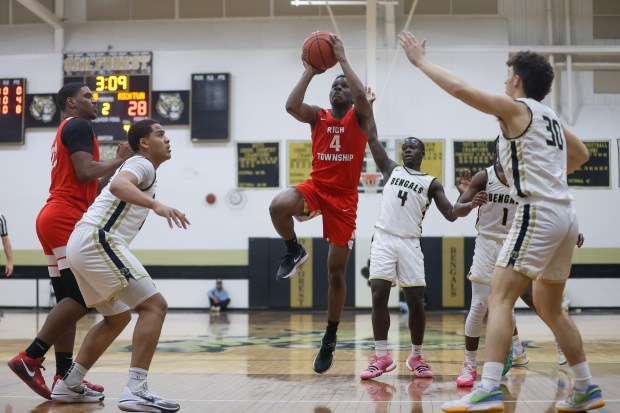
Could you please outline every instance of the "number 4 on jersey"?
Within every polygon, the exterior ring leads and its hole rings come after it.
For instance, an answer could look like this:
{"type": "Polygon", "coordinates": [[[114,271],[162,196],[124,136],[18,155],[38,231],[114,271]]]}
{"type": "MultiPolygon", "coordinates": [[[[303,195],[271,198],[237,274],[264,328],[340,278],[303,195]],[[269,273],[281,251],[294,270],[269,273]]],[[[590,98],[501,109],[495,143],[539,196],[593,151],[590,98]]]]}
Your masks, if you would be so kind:
{"type": "Polygon", "coordinates": [[[335,149],[336,152],[339,152],[341,147],[340,140],[340,135],[334,135],[331,142],[329,146],[330,148],[335,149]]]}
{"type": "Polygon", "coordinates": [[[403,190],[399,190],[398,193],[398,198],[401,199],[401,206],[403,206],[403,208],[407,199],[408,193],[408,192],[403,190]]]}

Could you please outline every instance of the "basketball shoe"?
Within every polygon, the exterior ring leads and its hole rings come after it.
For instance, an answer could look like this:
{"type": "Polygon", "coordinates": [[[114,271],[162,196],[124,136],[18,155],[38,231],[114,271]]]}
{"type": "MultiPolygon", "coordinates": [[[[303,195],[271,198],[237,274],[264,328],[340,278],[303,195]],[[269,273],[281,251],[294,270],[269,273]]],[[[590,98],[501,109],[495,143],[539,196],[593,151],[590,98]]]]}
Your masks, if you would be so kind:
{"type": "Polygon", "coordinates": [[[477,377],[477,370],[475,365],[468,361],[464,361],[462,367],[461,373],[459,375],[456,380],[457,387],[472,387],[477,377]]]}
{"type": "Polygon", "coordinates": [[[564,401],[559,401],[555,406],[556,410],[563,412],[579,412],[586,411],[603,407],[605,403],[602,398],[602,390],[596,385],[590,385],[587,389],[581,390],[573,389],[564,401]]]}
{"type": "Polygon", "coordinates": [[[286,254],[281,257],[280,264],[277,272],[276,279],[278,281],[282,281],[288,279],[296,273],[297,268],[307,261],[309,255],[306,251],[304,247],[300,245],[300,250],[296,253],[287,252],[286,254]]]}
{"type": "Polygon", "coordinates": [[[51,396],[52,400],[64,403],[96,403],[104,400],[105,396],[103,393],[94,391],[81,384],[73,387],[68,387],[61,378],[55,384],[51,396]]]}
{"type": "Polygon", "coordinates": [[[512,346],[507,353],[506,360],[505,358],[502,374],[502,376],[505,376],[510,370],[513,366],[513,355],[514,347],[512,346]]]}
{"type": "Polygon", "coordinates": [[[495,387],[490,390],[486,390],[480,384],[475,390],[458,400],[444,403],[441,407],[444,412],[453,413],[479,412],[496,413],[504,412],[503,397],[503,392],[499,387],[495,387]]]}
{"type": "Polygon", "coordinates": [[[523,349],[523,351],[519,353],[520,352],[513,351],[512,356],[513,354],[512,366],[515,367],[523,367],[525,366],[529,363],[529,359],[526,353],[525,349],[523,349]]]}
{"type": "Polygon", "coordinates": [[[558,365],[563,365],[567,364],[567,359],[560,346],[556,342],[558,357],[558,365]]]}
{"type": "Polygon", "coordinates": [[[181,408],[179,404],[159,396],[149,391],[148,386],[146,381],[144,381],[141,389],[133,393],[128,387],[124,387],[123,391],[119,397],[118,408],[123,411],[136,412],[175,413],[181,408]]]}
{"type": "Polygon", "coordinates": [[[27,356],[26,352],[22,351],[7,363],[10,369],[35,392],[42,397],[51,400],[51,391],[47,386],[41,372],[41,369],[45,370],[42,364],[45,359],[44,357],[34,359],[27,356]]]}
{"type": "Polygon", "coordinates": [[[393,370],[397,367],[397,364],[389,354],[384,355],[386,356],[380,357],[374,354],[369,365],[360,375],[361,379],[369,379],[377,377],[381,375],[386,372],[389,372],[393,370]]]}
{"type": "MultiPolygon", "coordinates": [[[[91,383],[85,380],[83,380],[82,384],[89,389],[94,391],[97,392],[102,392],[104,391],[104,387],[100,385],[91,383]]],[[[52,392],[57,382],[58,381],[63,379],[63,376],[59,375],[55,375],[53,381],[52,388],[52,392]]]]}
{"type": "Polygon", "coordinates": [[[412,354],[410,354],[406,361],[406,365],[409,370],[413,372],[416,377],[426,378],[433,377],[433,373],[429,364],[420,356],[415,356],[412,354]]]}
{"type": "Polygon", "coordinates": [[[320,349],[314,361],[313,365],[313,369],[316,373],[323,374],[332,367],[333,361],[336,345],[335,341],[331,343],[325,343],[323,339],[320,349]]]}

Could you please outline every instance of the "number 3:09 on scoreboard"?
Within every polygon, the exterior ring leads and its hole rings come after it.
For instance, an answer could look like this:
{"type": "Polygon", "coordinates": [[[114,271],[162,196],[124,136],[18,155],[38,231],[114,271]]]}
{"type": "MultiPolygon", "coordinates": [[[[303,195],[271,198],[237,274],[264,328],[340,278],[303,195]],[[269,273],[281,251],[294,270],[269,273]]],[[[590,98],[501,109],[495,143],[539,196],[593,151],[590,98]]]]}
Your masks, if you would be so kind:
{"type": "Polygon", "coordinates": [[[94,98],[98,101],[98,116],[92,123],[93,130],[99,141],[126,141],[126,133],[132,123],[145,118],[149,117],[150,111],[151,80],[149,75],[132,75],[117,74],[113,75],[82,76],[78,77],[64,77],[64,83],[75,82],[81,82],[87,85],[93,93],[94,98]]]}

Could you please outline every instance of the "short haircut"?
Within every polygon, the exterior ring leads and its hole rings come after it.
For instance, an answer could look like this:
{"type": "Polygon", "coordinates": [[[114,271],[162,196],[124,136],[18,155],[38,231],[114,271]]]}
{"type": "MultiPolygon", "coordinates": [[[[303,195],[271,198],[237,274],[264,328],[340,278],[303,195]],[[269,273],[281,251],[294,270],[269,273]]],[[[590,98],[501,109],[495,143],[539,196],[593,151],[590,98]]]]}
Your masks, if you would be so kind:
{"type": "Polygon", "coordinates": [[[137,154],[140,148],[140,139],[148,137],[152,131],[152,125],[156,124],[159,122],[153,119],[147,118],[133,123],[129,129],[128,134],[128,142],[132,150],[137,154]]]}
{"type": "Polygon", "coordinates": [[[66,84],[58,91],[57,96],[57,102],[61,110],[65,112],[66,106],[66,102],[68,98],[75,97],[82,87],[87,86],[83,83],[79,82],[71,82],[66,84]]]}
{"type": "Polygon", "coordinates": [[[419,138],[413,137],[408,137],[404,139],[403,142],[408,139],[418,141],[421,146],[422,150],[425,151],[425,147],[423,142],[419,138]]]}
{"type": "Polygon", "coordinates": [[[528,51],[521,51],[511,56],[506,63],[508,67],[512,67],[514,74],[519,75],[522,81],[524,91],[527,97],[541,102],[550,91],[554,77],[554,69],[544,56],[534,52],[528,51]]]}
{"type": "Polygon", "coordinates": [[[340,78],[343,78],[346,82],[346,76],[343,74],[341,74],[337,76],[336,77],[334,80],[334,82],[340,78]]]}

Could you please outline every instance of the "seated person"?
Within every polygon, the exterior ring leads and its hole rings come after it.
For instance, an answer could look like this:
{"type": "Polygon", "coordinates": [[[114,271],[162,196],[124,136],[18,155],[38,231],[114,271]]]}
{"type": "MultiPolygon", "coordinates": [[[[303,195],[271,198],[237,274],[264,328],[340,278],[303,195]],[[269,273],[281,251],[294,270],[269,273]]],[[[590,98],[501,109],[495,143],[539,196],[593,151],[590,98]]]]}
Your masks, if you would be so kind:
{"type": "Polygon", "coordinates": [[[221,279],[217,279],[215,288],[214,288],[208,292],[209,302],[210,300],[211,311],[219,312],[221,310],[226,310],[226,309],[230,302],[230,299],[227,291],[223,288],[223,284],[221,279]]]}

